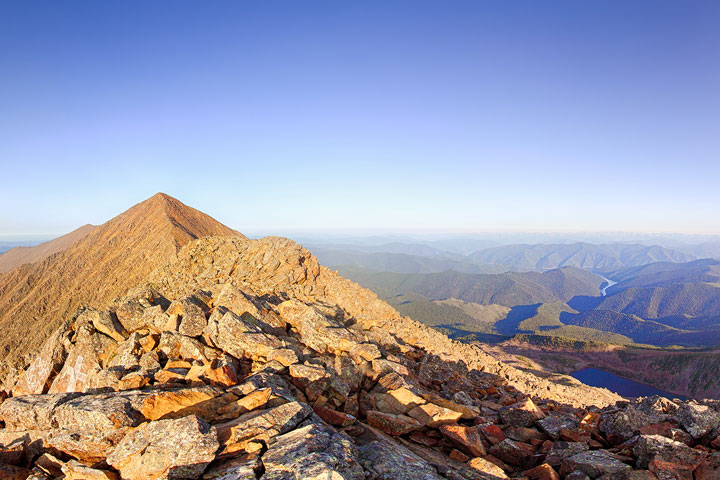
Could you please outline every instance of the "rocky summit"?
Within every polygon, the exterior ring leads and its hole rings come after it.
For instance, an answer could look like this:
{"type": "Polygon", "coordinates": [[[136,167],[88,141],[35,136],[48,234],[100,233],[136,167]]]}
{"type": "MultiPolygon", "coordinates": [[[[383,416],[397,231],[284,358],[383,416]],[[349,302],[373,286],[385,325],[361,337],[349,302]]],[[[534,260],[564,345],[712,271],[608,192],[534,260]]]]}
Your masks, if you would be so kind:
{"type": "MultiPolygon", "coordinates": [[[[569,479],[720,479],[720,405],[716,402],[680,402],[656,397],[626,401],[606,390],[590,388],[564,376],[541,378],[509,367],[471,345],[461,344],[400,314],[371,293],[322,266],[307,250],[285,238],[251,240],[222,229],[224,235],[176,241],[177,249],[163,251],[168,258],[120,296],[103,303],[103,293],[89,292],[89,299],[66,316],[45,319],[57,326],[5,380],[6,391],[0,394],[0,479],[217,479],[310,480],[569,479]]],[[[43,269],[55,271],[54,261],[67,262],[67,251],[45,259],[43,269]]],[[[97,230],[80,241],[90,251],[97,230]]],[[[172,225],[178,227],[193,219],[185,216],[172,225]]]]}

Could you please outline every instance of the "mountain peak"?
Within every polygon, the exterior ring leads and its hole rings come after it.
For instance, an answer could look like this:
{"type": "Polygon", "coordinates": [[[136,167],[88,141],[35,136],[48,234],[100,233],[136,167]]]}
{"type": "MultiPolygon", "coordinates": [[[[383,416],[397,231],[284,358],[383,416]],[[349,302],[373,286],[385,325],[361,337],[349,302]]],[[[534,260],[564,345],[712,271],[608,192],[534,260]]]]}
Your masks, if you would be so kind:
{"type": "MultiPolygon", "coordinates": [[[[82,238],[36,263],[27,263],[11,270],[0,278],[0,327],[6,333],[0,341],[0,352],[3,348],[7,362],[0,368],[5,369],[21,361],[23,355],[30,352],[83,303],[96,307],[102,307],[146,277],[158,266],[172,259],[183,245],[198,238],[213,236],[231,236],[245,239],[241,234],[199,211],[164,193],[158,193],[99,226],[93,228],[82,238]]],[[[6,372],[0,371],[0,380],[6,372]]]]}

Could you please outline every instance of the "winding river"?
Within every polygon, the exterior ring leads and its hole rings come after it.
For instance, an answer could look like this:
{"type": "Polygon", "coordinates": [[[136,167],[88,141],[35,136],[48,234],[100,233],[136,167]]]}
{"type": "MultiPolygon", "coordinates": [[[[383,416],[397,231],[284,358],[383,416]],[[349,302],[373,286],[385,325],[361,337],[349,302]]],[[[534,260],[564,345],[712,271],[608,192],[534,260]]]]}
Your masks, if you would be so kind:
{"type": "Polygon", "coordinates": [[[604,279],[607,283],[608,284],[601,289],[601,294],[602,296],[606,296],[608,288],[618,283],[618,282],[609,279],[601,275],[597,274],[599,276],[604,279]]]}

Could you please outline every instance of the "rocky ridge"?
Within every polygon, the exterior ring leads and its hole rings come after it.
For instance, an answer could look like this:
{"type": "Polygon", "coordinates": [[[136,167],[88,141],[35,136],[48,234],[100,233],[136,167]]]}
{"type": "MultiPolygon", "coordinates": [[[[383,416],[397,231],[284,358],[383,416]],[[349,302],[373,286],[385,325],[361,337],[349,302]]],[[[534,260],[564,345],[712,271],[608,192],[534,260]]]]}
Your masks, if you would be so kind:
{"type": "Polygon", "coordinates": [[[657,397],[628,403],[604,390],[540,379],[508,367],[471,346],[459,344],[402,316],[371,293],[325,269],[301,246],[282,238],[250,240],[240,237],[212,237],[190,242],[139,286],[104,309],[81,307],[52,334],[26,369],[19,375],[0,407],[0,477],[11,479],[141,479],[174,478],[291,480],[296,479],[533,479],[720,479],[720,406],[714,403],[672,402],[657,397]]]}
{"type": "Polygon", "coordinates": [[[85,237],[94,230],[96,226],[87,224],[69,233],[49,241],[30,247],[15,247],[0,255],[0,274],[6,273],[23,264],[38,263],[52,255],[63,251],[69,248],[75,243],[85,237]]]}
{"type": "Polygon", "coordinates": [[[144,280],[156,268],[173,258],[181,247],[192,240],[206,236],[241,235],[203,213],[189,207],[167,195],[160,193],[136,205],[102,225],[80,232],[85,235],[70,245],[58,239],[49,243],[60,249],[40,262],[21,265],[6,273],[0,275],[0,328],[4,334],[0,337],[0,382],[13,375],[51,334],[83,303],[96,308],[106,308],[110,302],[144,280]]]}

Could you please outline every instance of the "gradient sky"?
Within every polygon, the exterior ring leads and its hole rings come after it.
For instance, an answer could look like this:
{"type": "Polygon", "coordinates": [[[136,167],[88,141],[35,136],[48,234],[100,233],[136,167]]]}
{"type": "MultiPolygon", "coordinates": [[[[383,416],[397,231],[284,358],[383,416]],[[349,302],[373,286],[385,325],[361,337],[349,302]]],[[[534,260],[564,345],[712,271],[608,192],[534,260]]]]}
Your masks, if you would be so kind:
{"type": "Polygon", "coordinates": [[[510,230],[558,231],[591,230],[720,233],[720,2],[674,1],[373,1],[351,2],[315,1],[198,2],[182,1],[15,1],[0,3],[0,235],[62,233],[85,223],[100,223],[161,190],[241,231],[305,231],[464,232],[510,230]]]}

